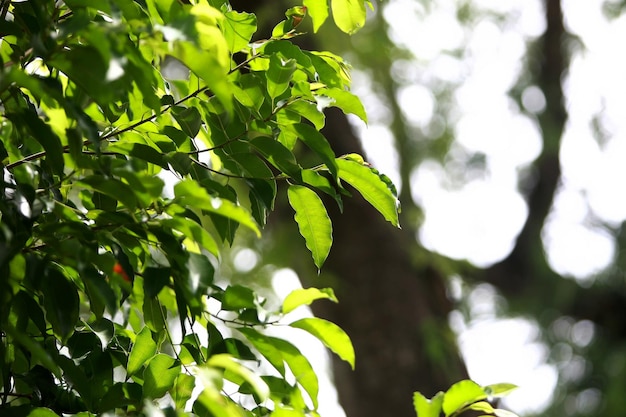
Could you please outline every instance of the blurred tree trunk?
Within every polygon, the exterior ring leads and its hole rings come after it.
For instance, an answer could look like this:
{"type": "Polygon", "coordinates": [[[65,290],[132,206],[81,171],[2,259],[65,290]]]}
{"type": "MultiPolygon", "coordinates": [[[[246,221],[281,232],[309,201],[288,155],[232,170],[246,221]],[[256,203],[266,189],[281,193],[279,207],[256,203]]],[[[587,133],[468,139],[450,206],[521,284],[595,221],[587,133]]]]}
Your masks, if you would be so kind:
{"type": "MultiPolygon", "coordinates": [[[[415,241],[415,230],[412,224],[403,224],[403,230],[396,229],[354,191],[353,197],[345,200],[344,213],[339,213],[333,201],[327,204],[333,223],[334,245],[319,278],[309,262],[299,266],[298,259],[288,264],[312,285],[318,286],[330,279],[340,302],[336,305],[320,303],[315,310],[316,314],[338,324],[350,335],[356,351],[357,363],[354,373],[345,363],[335,361],[334,372],[340,402],[349,417],[378,417],[382,416],[413,417],[412,394],[418,390],[429,396],[446,389],[454,382],[467,377],[466,371],[457,349],[454,335],[446,322],[452,306],[447,297],[443,275],[430,266],[421,266],[415,261],[419,248],[415,241]]],[[[328,111],[324,133],[329,139],[337,155],[353,152],[364,153],[345,115],[338,111],[328,111]]],[[[272,21],[278,22],[287,5],[268,1],[247,2],[232,1],[233,9],[252,11],[263,16],[273,11],[278,15],[272,21]]],[[[280,228],[282,223],[292,224],[292,212],[287,208],[278,208],[271,220],[271,228],[280,228]]],[[[315,37],[302,39],[300,43],[308,49],[333,49],[331,45],[314,45],[315,37]]],[[[269,28],[259,28],[260,36],[269,33],[269,28]]],[[[301,239],[295,235],[290,239],[301,239]]]]}

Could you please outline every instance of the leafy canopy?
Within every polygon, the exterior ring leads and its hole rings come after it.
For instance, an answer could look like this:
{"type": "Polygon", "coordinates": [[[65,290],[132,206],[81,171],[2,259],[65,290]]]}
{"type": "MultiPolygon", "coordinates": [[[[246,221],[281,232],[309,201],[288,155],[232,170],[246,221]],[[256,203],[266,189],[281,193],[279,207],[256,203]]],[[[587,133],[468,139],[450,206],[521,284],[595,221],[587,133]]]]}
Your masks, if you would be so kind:
{"type": "MultiPolygon", "coordinates": [[[[0,192],[0,415],[39,416],[107,414],[184,415],[192,411],[199,416],[317,415],[318,379],[309,362],[291,342],[264,334],[262,330],[296,308],[322,298],[336,301],[331,289],[301,289],[288,296],[280,311],[268,311],[251,286],[219,285],[213,280],[224,247],[246,230],[259,236],[279,192],[286,192],[298,226],[316,266],[321,269],[332,245],[332,227],[321,194],[341,205],[347,183],[363,195],[393,226],[399,226],[394,186],[357,155],[336,156],[320,129],[325,125],[324,107],[334,106],[367,120],[360,100],[349,92],[349,66],[331,52],[305,51],[292,42],[303,19],[310,15],[316,32],[331,13],[338,28],[350,34],[364,25],[366,0],[309,0],[287,11],[268,39],[256,38],[257,16],[232,10],[226,1],[128,0],[33,0],[24,2],[0,2],[0,88],[0,159],[3,170],[0,192]],[[258,367],[261,358],[275,370],[258,367]]],[[[335,324],[313,317],[292,322],[289,326],[308,332],[354,367],[354,351],[346,334],[335,324]]]]}

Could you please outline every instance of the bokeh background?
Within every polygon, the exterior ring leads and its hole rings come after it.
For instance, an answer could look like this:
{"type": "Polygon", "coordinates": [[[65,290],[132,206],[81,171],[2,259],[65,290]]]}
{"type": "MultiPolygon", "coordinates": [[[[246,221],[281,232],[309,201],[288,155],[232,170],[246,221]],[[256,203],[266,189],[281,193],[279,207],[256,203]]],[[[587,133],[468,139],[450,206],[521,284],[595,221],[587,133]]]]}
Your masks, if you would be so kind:
{"type": "MultiPolygon", "coordinates": [[[[402,206],[402,230],[395,230],[354,195],[341,213],[329,202],[336,240],[327,263],[319,276],[302,248],[287,205],[281,203],[271,220],[268,240],[238,242],[222,275],[244,280],[254,279],[281,295],[298,285],[333,286],[341,303],[319,305],[314,313],[337,322],[352,338],[358,355],[356,372],[322,355],[317,366],[332,368],[331,379],[324,383],[326,416],[340,416],[337,399],[348,417],[413,416],[411,393],[418,390],[429,396],[468,376],[480,383],[512,382],[521,386],[503,405],[523,416],[623,416],[626,387],[626,281],[624,270],[626,191],[626,2],[619,0],[377,0],[364,28],[350,38],[326,23],[316,36],[296,39],[302,48],[321,48],[341,55],[353,65],[353,90],[363,101],[369,114],[368,126],[338,112],[328,112],[325,130],[338,154],[365,150],[368,160],[397,184],[402,206]]],[[[269,1],[232,1],[233,9],[257,12],[260,21],[278,22],[284,9],[297,3],[269,1]]],[[[272,29],[259,28],[259,39],[272,29]]],[[[314,348],[304,339],[303,350],[314,348]]]]}

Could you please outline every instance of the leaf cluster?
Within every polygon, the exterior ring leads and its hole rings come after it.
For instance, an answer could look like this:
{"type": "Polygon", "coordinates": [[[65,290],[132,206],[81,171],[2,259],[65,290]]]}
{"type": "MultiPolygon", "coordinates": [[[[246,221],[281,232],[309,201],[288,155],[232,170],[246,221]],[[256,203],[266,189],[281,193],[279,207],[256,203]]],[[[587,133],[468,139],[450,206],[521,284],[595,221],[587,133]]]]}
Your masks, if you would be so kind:
{"type": "MultiPolygon", "coordinates": [[[[291,42],[300,20],[310,13],[318,29],[332,8],[337,26],[350,33],[364,23],[364,1],[341,0],[308,2],[286,12],[286,20],[277,24],[271,39],[254,39],[257,16],[232,10],[227,2],[216,0],[189,2],[173,0],[35,0],[26,2],[1,2],[0,85],[0,159],[3,171],[0,188],[0,414],[14,416],[92,415],[96,414],[232,416],[317,415],[318,379],[309,362],[292,343],[262,332],[296,308],[322,298],[336,300],[331,290],[301,289],[287,296],[281,311],[268,311],[251,286],[218,285],[214,279],[223,248],[245,231],[259,235],[276,201],[279,181],[284,183],[297,223],[318,269],[324,263],[332,242],[332,225],[319,194],[327,194],[341,207],[348,183],[397,227],[397,195],[388,180],[356,155],[337,156],[320,130],[325,124],[324,108],[334,106],[367,120],[361,101],[350,92],[349,65],[331,52],[305,51],[291,42]],[[306,165],[302,156],[305,147],[315,160],[306,165]],[[273,368],[272,373],[259,366],[261,360],[273,368]]],[[[311,334],[354,367],[354,351],[347,335],[333,323],[309,317],[288,324],[311,334]]]]}

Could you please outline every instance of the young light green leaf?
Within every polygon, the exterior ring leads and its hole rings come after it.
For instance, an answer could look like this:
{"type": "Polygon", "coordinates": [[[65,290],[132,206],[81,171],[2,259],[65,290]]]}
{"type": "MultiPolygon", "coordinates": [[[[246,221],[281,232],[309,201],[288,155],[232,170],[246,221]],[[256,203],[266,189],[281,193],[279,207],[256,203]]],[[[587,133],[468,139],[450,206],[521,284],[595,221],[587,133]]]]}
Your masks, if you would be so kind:
{"type": "Polygon", "coordinates": [[[487,401],[479,401],[477,402],[472,404],[467,407],[468,409],[493,414],[495,410],[494,409],[487,401]]]}
{"type": "Polygon", "coordinates": [[[445,415],[447,417],[467,406],[475,402],[486,399],[487,395],[482,387],[476,383],[470,380],[462,380],[452,385],[444,394],[442,408],[445,415]]]}
{"type": "Polygon", "coordinates": [[[439,391],[433,398],[429,400],[423,395],[419,392],[415,392],[413,398],[413,403],[414,407],[417,417],[439,417],[441,413],[443,397],[444,393],[439,391]]]}
{"type": "Polygon", "coordinates": [[[257,27],[257,20],[254,14],[239,12],[232,10],[230,10],[224,13],[225,17],[223,27],[224,36],[231,52],[233,53],[238,52],[245,48],[248,44],[252,36],[256,31],[257,27]]]}
{"type": "Polygon", "coordinates": [[[387,185],[374,170],[367,166],[348,159],[339,158],[336,160],[339,168],[339,177],[352,186],[375,208],[380,212],[387,221],[391,222],[394,226],[399,227],[398,212],[398,203],[397,199],[391,190],[387,185]]]}
{"type": "Polygon", "coordinates": [[[321,268],[329,253],[332,243],[332,224],[322,201],[315,192],[304,186],[293,185],[288,188],[288,195],[289,203],[295,211],[295,219],[298,225],[300,233],[304,238],[307,248],[311,251],[314,262],[318,269],[321,268]]]}
{"type": "Polygon", "coordinates": [[[150,361],[143,374],[144,381],[143,390],[143,394],[144,398],[158,399],[164,396],[166,392],[172,389],[176,380],[181,370],[180,364],[173,358],[165,354],[158,354],[150,361]]]}
{"type": "Polygon", "coordinates": [[[331,7],[335,23],[339,29],[348,34],[352,34],[362,28],[366,19],[366,14],[365,5],[363,0],[331,0],[331,7]]]}
{"type": "Polygon", "coordinates": [[[313,29],[316,33],[328,17],[329,13],[327,0],[304,0],[303,5],[308,8],[308,13],[311,17],[313,22],[313,29]]]}
{"type": "Polygon", "coordinates": [[[270,391],[268,385],[262,380],[260,376],[254,373],[247,368],[235,361],[231,355],[227,354],[217,354],[210,357],[206,364],[207,366],[220,368],[233,373],[245,381],[251,386],[261,402],[266,400],[269,396],[270,391]]]}
{"type": "Polygon", "coordinates": [[[488,396],[496,398],[508,395],[509,393],[518,388],[518,386],[514,384],[508,383],[496,383],[498,384],[493,384],[483,387],[488,396]]]}
{"type": "Polygon", "coordinates": [[[324,319],[316,318],[306,318],[295,321],[289,325],[292,327],[299,328],[308,332],[317,338],[327,347],[336,354],[343,360],[349,363],[354,370],[355,363],[355,352],[351,341],[347,334],[337,325],[324,319]]]}
{"type": "Polygon", "coordinates": [[[144,366],[157,352],[157,344],[153,341],[150,329],[148,327],[144,327],[137,335],[129,356],[127,367],[127,371],[128,375],[132,375],[144,366]]]}
{"type": "Polygon", "coordinates": [[[319,289],[317,288],[301,288],[293,291],[284,299],[281,310],[284,315],[303,305],[310,305],[313,301],[321,299],[328,299],[334,302],[338,301],[332,289],[328,288],[319,289]]]}
{"type": "MultiPolygon", "coordinates": [[[[51,410],[52,409],[41,407],[37,407],[39,408],[32,409],[27,416],[28,417],[58,417],[60,416],[51,410]]],[[[10,413],[10,408],[8,412],[10,413]]]]}

